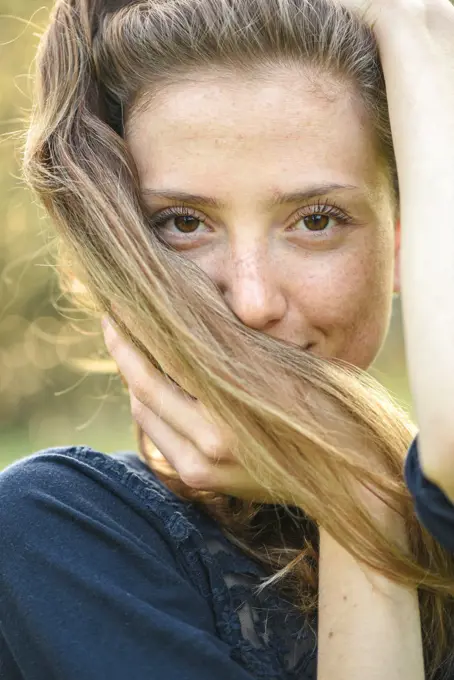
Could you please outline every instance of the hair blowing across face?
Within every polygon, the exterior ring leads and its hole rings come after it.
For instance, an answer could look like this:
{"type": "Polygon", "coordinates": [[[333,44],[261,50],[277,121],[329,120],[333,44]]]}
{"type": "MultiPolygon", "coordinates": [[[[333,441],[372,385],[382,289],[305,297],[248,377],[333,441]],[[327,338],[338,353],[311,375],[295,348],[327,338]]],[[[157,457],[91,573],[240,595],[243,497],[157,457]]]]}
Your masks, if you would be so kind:
{"type": "Polygon", "coordinates": [[[226,305],[218,289],[198,267],[166,246],[148,227],[136,169],[123,137],[124,123],[133,111],[151,101],[155,91],[202,68],[243,70],[288,63],[310,68],[315,80],[327,73],[347,83],[363,103],[397,194],[397,185],[383,75],[373,34],[363,23],[327,0],[154,0],[122,3],[118,0],[58,0],[38,49],[34,106],[24,148],[24,177],[54,222],[68,265],[86,287],[88,308],[108,313],[144,357],[175,380],[229,426],[236,435],[235,457],[282,506],[292,497],[301,519],[289,521],[279,533],[271,524],[258,540],[252,537],[265,509],[258,504],[181,487],[180,492],[201,502],[218,518],[233,541],[266,565],[271,581],[291,588],[297,605],[307,612],[317,606],[317,525],[323,525],[352,555],[393,580],[419,588],[428,677],[432,677],[442,660],[449,663],[454,651],[453,627],[454,561],[418,523],[403,478],[403,459],[415,431],[404,414],[370,376],[339,360],[322,358],[244,326],[226,305]],[[410,551],[403,550],[384,530],[362,494],[356,491],[362,484],[402,515],[409,535],[410,551]],[[134,329],[110,310],[112,300],[134,319],[134,329]],[[276,491],[286,482],[286,498],[276,491]]]}

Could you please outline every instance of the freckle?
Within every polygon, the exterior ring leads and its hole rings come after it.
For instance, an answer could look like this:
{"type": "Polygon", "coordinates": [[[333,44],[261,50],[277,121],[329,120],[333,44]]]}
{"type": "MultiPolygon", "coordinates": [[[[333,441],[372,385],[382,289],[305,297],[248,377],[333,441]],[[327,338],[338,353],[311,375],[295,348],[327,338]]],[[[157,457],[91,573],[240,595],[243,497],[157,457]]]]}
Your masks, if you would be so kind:
{"type": "Polygon", "coordinates": [[[328,636],[329,640],[330,639],[333,637],[334,633],[331,631],[329,631],[328,636]]]}
{"type": "Polygon", "coordinates": [[[347,601],[347,597],[345,594],[343,597],[344,602],[345,601],[347,601]]]}

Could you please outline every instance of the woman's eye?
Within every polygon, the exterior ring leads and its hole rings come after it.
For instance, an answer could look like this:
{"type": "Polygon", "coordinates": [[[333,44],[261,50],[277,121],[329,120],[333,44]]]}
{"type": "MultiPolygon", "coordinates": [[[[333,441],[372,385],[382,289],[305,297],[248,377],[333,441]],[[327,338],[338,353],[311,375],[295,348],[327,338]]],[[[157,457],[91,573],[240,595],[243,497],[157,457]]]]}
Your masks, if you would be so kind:
{"type": "Polygon", "coordinates": [[[314,215],[309,215],[303,218],[300,222],[302,221],[308,230],[313,231],[324,231],[328,227],[329,223],[332,218],[330,216],[323,214],[312,214],[314,215]]]}
{"type": "Polygon", "coordinates": [[[319,206],[318,211],[314,211],[309,214],[300,214],[299,218],[290,229],[292,231],[296,230],[308,233],[330,233],[337,227],[345,226],[354,223],[350,217],[335,206],[319,206]]]}
{"type": "Polygon", "coordinates": [[[177,215],[168,221],[173,221],[176,228],[183,233],[192,233],[197,230],[198,226],[202,223],[200,219],[190,215],[177,215]]]}
{"type": "Polygon", "coordinates": [[[153,228],[161,232],[165,231],[176,236],[181,235],[181,236],[190,235],[197,233],[202,225],[204,225],[204,221],[195,215],[187,213],[183,208],[184,212],[177,212],[174,210],[166,212],[166,211],[151,218],[150,223],[153,228]]]}

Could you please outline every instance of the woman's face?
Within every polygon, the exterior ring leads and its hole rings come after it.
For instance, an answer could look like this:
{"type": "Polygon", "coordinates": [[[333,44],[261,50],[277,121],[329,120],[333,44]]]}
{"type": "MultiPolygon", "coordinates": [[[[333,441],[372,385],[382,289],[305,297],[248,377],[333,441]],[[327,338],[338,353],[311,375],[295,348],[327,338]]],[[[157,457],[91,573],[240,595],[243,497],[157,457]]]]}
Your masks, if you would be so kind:
{"type": "Polygon", "coordinates": [[[206,272],[221,290],[227,304],[245,325],[299,345],[321,355],[339,357],[364,369],[370,365],[381,347],[389,325],[393,288],[398,290],[397,255],[399,237],[389,180],[374,144],[372,133],[359,103],[347,85],[329,81],[326,77],[310,78],[290,66],[255,77],[216,72],[193,74],[183,81],[163,89],[149,107],[128,118],[125,137],[137,165],[144,197],[161,237],[206,272]]]}

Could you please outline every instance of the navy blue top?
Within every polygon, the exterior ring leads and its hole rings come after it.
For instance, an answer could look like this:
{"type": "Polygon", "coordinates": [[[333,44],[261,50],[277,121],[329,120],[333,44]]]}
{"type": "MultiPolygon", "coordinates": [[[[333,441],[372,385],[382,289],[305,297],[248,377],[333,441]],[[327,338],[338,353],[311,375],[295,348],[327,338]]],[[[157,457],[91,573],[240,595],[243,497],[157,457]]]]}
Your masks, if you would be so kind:
{"type": "MultiPolygon", "coordinates": [[[[132,451],[107,455],[83,446],[47,448],[8,467],[0,475],[0,679],[5,680],[243,680],[316,680],[316,618],[309,620],[271,587],[259,595],[254,588],[265,574],[261,566],[241,552],[223,534],[219,525],[194,503],[179,500],[132,451]]],[[[420,476],[416,441],[409,451],[405,472],[420,518],[444,545],[454,546],[454,508],[435,487],[420,476]]]]}

